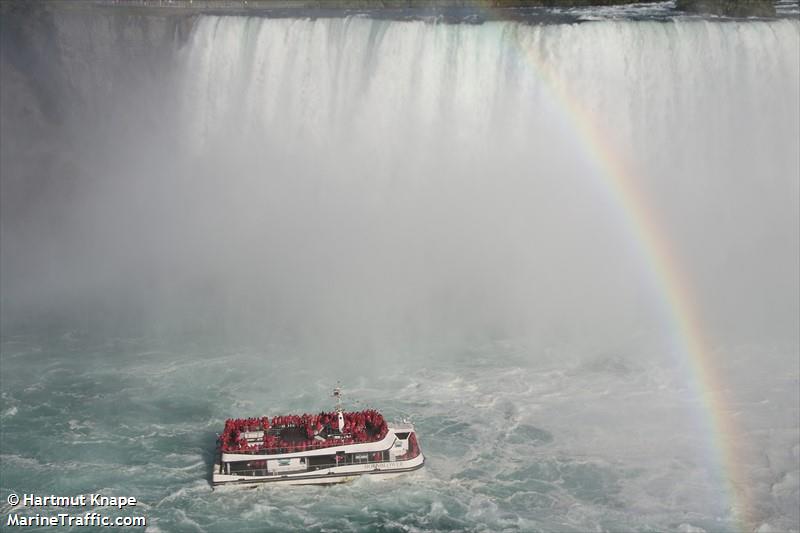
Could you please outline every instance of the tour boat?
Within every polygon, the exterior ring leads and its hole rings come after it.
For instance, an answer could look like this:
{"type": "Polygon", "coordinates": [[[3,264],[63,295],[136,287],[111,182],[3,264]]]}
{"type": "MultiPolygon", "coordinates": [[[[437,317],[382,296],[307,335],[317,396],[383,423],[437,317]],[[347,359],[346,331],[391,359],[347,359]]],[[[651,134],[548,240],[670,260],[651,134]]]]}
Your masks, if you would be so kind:
{"type": "Polygon", "coordinates": [[[364,474],[384,478],[397,476],[421,468],[424,462],[413,425],[406,422],[389,424],[378,411],[370,409],[357,412],[346,412],[342,409],[340,388],[333,390],[337,401],[335,411],[323,413],[226,420],[224,432],[219,436],[217,460],[214,466],[212,481],[213,486],[230,484],[253,485],[265,483],[302,484],[330,484],[350,481],[364,474]]]}

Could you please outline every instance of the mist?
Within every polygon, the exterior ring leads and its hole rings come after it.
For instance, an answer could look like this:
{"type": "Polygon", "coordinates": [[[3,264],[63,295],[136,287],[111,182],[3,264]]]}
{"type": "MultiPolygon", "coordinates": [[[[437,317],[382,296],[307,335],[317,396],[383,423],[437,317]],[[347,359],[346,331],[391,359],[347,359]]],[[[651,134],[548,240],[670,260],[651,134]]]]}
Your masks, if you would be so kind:
{"type": "Polygon", "coordinates": [[[498,338],[536,338],[548,343],[586,338],[616,347],[636,335],[665,336],[664,297],[618,198],[571,113],[581,108],[614,157],[627,162],[648,211],[686,275],[705,325],[719,337],[770,338],[796,344],[798,336],[798,70],[796,21],[711,24],[702,21],[583,24],[576,26],[530,26],[499,22],[473,26],[358,19],[279,20],[227,17],[166,17],[58,10],[33,17],[5,13],[2,61],[2,320],[6,330],[35,322],[85,330],[221,335],[355,348],[498,338]],[[563,101],[535,63],[542,60],[568,93],[563,101]]]}

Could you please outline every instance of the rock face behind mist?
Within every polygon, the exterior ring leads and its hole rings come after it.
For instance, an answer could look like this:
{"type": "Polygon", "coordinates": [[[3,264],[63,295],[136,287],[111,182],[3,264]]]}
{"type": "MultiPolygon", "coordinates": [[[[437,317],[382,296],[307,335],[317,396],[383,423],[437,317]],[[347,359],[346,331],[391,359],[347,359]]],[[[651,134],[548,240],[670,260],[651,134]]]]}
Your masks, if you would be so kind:
{"type": "Polygon", "coordinates": [[[677,0],[677,9],[693,13],[706,14],[734,17],[764,17],[775,16],[776,12],[774,4],[771,0],[677,0]]]}
{"type": "MultiPolygon", "coordinates": [[[[294,8],[399,8],[430,7],[521,7],[559,7],[626,4],[635,3],[653,3],[661,0],[639,0],[635,2],[631,0],[246,0],[172,0],[168,2],[161,2],[157,0],[143,0],[137,4],[153,7],[161,7],[165,4],[181,6],[185,4],[189,4],[194,7],[239,7],[243,5],[261,7],[294,8]]],[[[108,4],[119,5],[115,2],[108,0],[108,4]]]]}

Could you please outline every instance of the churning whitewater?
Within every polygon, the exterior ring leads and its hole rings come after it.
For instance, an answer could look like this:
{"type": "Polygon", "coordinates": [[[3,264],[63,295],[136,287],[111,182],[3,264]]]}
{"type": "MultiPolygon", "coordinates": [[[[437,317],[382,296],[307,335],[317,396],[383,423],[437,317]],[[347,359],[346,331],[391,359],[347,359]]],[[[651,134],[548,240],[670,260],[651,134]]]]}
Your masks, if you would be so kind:
{"type": "Polygon", "coordinates": [[[4,14],[0,111],[2,198],[0,510],[5,518],[9,493],[135,497],[151,531],[421,531],[799,531],[800,521],[799,345],[800,193],[800,23],[795,16],[765,20],[607,18],[583,23],[538,24],[504,21],[464,24],[362,17],[281,19],[63,7],[4,14]],[[330,488],[210,489],[216,434],[226,418],[330,410],[328,392],[339,380],[344,385],[346,410],[377,407],[391,420],[413,420],[427,467],[393,481],[362,480],[330,488]],[[688,350],[698,331],[704,350],[688,350]]]}

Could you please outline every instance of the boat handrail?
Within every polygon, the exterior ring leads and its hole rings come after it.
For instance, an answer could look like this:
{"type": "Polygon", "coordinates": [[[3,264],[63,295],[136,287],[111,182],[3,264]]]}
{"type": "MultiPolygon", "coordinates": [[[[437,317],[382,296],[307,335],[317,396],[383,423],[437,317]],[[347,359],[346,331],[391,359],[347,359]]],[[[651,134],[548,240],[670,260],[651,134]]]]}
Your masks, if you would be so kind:
{"type": "Polygon", "coordinates": [[[349,442],[342,442],[343,439],[327,439],[323,441],[312,442],[304,441],[306,446],[300,447],[282,446],[265,448],[257,443],[248,446],[252,449],[233,449],[221,447],[222,453],[252,455],[273,455],[295,453],[300,453],[305,451],[352,445],[361,444],[369,444],[381,441],[387,435],[381,435],[369,440],[360,441],[356,441],[352,439],[345,439],[349,442]]]}

